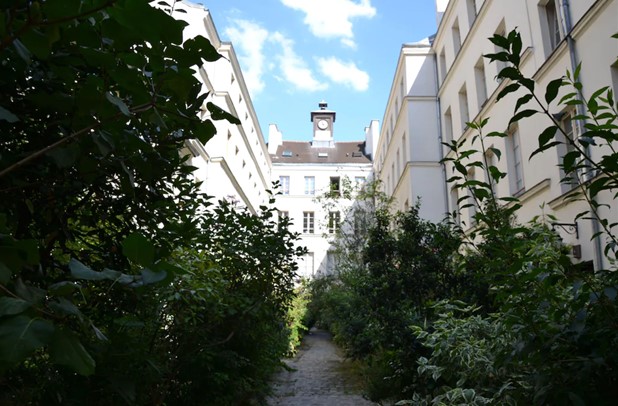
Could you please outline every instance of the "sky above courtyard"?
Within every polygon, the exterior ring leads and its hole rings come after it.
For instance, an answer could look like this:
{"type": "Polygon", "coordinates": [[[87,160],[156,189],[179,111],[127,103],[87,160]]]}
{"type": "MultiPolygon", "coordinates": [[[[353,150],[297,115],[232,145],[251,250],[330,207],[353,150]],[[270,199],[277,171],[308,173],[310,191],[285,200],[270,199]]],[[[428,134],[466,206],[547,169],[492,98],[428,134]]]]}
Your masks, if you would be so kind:
{"type": "Polygon", "coordinates": [[[310,110],[317,110],[319,101],[326,100],[329,109],[336,111],[335,139],[339,141],[360,140],[364,138],[364,128],[374,119],[382,121],[402,43],[416,42],[433,34],[436,29],[435,0],[212,0],[200,2],[209,9],[220,37],[224,41],[231,41],[237,54],[264,136],[268,140],[268,124],[276,124],[286,140],[311,140],[310,110]]]}

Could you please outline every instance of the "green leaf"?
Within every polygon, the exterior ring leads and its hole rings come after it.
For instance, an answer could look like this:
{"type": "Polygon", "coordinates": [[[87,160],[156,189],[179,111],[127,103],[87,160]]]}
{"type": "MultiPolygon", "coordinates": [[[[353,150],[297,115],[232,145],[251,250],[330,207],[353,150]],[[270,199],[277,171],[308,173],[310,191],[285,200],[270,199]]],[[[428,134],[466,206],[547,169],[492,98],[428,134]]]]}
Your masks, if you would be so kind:
{"type": "Polygon", "coordinates": [[[558,79],[553,80],[547,85],[546,90],[545,97],[545,101],[549,104],[557,97],[559,90],[563,83],[563,77],[558,79]]]}
{"type": "Polygon", "coordinates": [[[23,312],[28,309],[31,305],[31,303],[24,300],[18,298],[6,297],[0,297],[0,316],[15,315],[23,312]]]}
{"type": "Polygon", "coordinates": [[[213,103],[208,101],[207,108],[211,114],[211,118],[214,120],[226,120],[233,124],[239,125],[241,124],[240,120],[231,114],[225,111],[213,103]]]}
{"type": "Polygon", "coordinates": [[[91,376],[95,371],[95,361],[85,349],[73,332],[58,329],[55,333],[49,348],[50,356],[53,363],[67,366],[79,374],[85,376],[91,376]]]}
{"type": "Polygon", "coordinates": [[[518,90],[520,86],[518,83],[512,83],[510,84],[500,91],[497,97],[497,101],[501,100],[503,97],[510,93],[514,92],[518,90]]]}
{"type": "Polygon", "coordinates": [[[167,276],[167,272],[163,271],[154,271],[150,269],[146,268],[145,268],[141,270],[142,280],[144,285],[156,283],[164,280],[167,276]]]}
{"type": "Polygon", "coordinates": [[[509,125],[518,121],[524,118],[529,117],[533,115],[538,113],[536,110],[528,109],[519,112],[513,116],[509,122],[509,125]]]}
{"type": "Polygon", "coordinates": [[[127,258],[136,263],[146,267],[154,263],[155,255],[155,247],[146,237],[139,233],[133,233],[126,237],[122,244],[123,253],[127,258]]]}
{"type": "Polygon", "coordinates": [[[210,119],[200,123],[196,125],[193,130],[193,136],[197,139],[203,144],[205,144],[215,135],[217,131],[215,126],[210,119]]]}
{"type": "Polygon", "coordinates": [[[1,106],[0,107],[0,120],[4,120],[10,122],[8,123],[13,123],[19,121],[19,118],[15,115],[6,109],[1,106]]]}
{"type": "Polygon", "coordinates": [[[69,268],[73,277],[77,279],[94,280],[101,280],[108,279],[103,273],[95,271],[85,265],[76,259],[72,258],[69,263],[69,268]]]}
{"type": "Polygon", "coordinates": [[[131,116],[131,113],[129,109],[125,103],[121,100],[110,93],[106,91],[105,96],[108,101],[117,106],[120,111],[125,115],[127,116],[131,116]]]}
{"type": "Polygon", "coordinates": [[[530,101],[533,97],[533,95],[531,94],[526,94],[518,99],[514,110],[515,114],[519,109],[521,107],[530,101]]]}
{"type": "Polygon", "coordinates": [[[48,344],[54,331],[54,327],[51,322],[37,318],[31,318],[24,315],[21,315],[0,320],[0,363],[15,364],[23,360],[35,350],[48,344]]]}
{"type": "Polygon", "coordinates": [[[4,263],[0,262],[0,283],[5,284],[9,281],[12,275],[12,273],[11,269],[7,267],[4,263]]]}
{"type": "Polygon", "coordinates": [[[548,127],[538,136],[539,147],[542,147],[546,145],[549,141],[553,139],[558,129],[558,127],[554,125],[548,127]]]}

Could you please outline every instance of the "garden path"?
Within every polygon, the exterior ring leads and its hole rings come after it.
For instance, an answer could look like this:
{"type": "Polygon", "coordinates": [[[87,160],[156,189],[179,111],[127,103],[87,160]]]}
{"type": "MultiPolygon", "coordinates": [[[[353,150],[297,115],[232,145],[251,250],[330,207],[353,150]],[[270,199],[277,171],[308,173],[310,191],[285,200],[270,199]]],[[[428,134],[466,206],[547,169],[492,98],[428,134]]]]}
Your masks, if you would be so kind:
{"type": "Polygon", "coordinates": [[[292,370],[283,370],[275,377],[274,386],[274,394],[267,403],[271,406],[355,406],[376,405],[360,396],[359,378],[352,373],[350,363],[343,358],[340,349],[332,342],[330,334],[323,330],[312,329],[305,337],[297,356],[293,359],[284,361],[292,370]]]}

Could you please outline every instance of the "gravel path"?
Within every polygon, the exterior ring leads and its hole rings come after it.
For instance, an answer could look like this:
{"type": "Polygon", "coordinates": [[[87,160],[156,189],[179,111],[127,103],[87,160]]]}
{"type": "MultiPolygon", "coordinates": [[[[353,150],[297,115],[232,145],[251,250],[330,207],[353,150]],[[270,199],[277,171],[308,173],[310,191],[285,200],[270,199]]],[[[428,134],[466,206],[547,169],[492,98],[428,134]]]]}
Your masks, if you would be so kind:
{"type": "Polygon", "coordinates": [[[277,375],[274,382],[274,396],[269,399],[269,406],[355,406],[376,405],[361,397],[357,379],[346,369],[347,365],[338,348],[332,343],[330,334],[326,331],[313,329],[310,333],[306,335],[297,356],[293,359],[284,361],[293,370],[289,371],[283,370],[277,375]]]}

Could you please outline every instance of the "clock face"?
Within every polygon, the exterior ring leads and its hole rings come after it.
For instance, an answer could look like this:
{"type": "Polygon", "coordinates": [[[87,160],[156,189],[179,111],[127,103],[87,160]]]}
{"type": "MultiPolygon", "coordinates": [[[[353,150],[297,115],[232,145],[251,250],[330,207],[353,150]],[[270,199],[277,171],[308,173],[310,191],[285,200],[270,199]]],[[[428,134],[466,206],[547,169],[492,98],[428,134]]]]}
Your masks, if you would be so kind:
{"type": "Polygon", "coordinates": [[[324,130],[327,128],[328,128],[328,123],[327,121],[322,119],[318,121],[317,125],[319,129],[324,130]]]}

